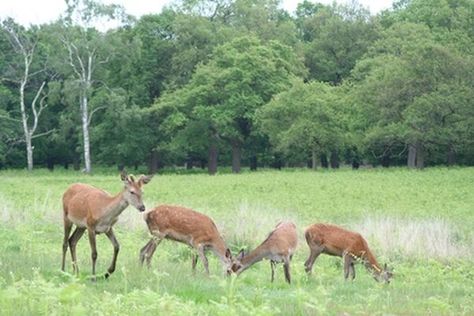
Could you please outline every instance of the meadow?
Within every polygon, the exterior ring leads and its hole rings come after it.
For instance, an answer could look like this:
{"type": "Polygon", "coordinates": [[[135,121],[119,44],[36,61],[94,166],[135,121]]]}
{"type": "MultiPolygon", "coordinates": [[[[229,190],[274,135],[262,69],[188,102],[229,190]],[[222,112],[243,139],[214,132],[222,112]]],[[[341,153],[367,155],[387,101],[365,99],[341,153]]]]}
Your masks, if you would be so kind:
{"type": "MultiPolygon", "coordinates": [[[[104,189],[114,194],[123,188],[117,171],[104,170],[89,176],[72,171],[0,171],[0,315],[189,315],[384,315],[474,315],[474,309],[474,232],[474,168],[430,168],[420,171],[402,168],[353,170],[348,169],[311,171],[299,169],[277,171],[265,170],[254,173],[206,175],[202,174],[174,174],[156,175],[144,189],[144,201],[148,209],[162,203],[191,207],[212,217],[235,255],[240,248],[251,249],[260,243],[280,220],[293,220],[298,228],[300,243],[291,265],[293,283],[289,286],[284,279],[282,265],[278,266],[274,283],[270,283],[270,265],[268,261],[258,263],[239,276],[225,277],[216,256],[209,252],[210,276],[206,276],[200,260],[194,275],[191,270],[191,251],[187,246],[164,240],[156,251],[150,269],[140,267],[138,260],[139,250],[150,238],[141,214],[130,206],[122,214],[114,229],[121,246],[115,273],[107,280],[89,281],[91,264],[89,244],[85,235],[78,243],[79,276],[73,275],[69,253],[66,273],[60,270],[63,233],[61,195],[72,182],[85,182],[104,189]],[[375,282],[361,265],[356,266],[357,276],[354,281],[344,281],[341,258],[321,255],[316,262],[311,277],[305,274],[303,264],[309,253],[303,234],[304,228],[315,222],[331,222],[362,233],[380,262],[393,267],[395,276],[389,285],[375,282]]],[[[97,274],[105,273],[112,257],[112,246],[105,236],[99,235],[98,240],[97,274]]]]}

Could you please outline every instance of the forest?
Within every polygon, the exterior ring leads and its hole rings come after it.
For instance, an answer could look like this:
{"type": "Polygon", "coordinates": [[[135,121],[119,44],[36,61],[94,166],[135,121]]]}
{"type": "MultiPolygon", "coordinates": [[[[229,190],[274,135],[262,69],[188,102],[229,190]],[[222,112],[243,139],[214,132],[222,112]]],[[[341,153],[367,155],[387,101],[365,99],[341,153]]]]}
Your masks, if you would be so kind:
{"type": "Polygon", "coordinates": [[[71,168],[89,173],[97,166],[145,168],[152,173],[166,167],[189,169],[201,168],[214,175],[221,167],[230,167],[237,174],[243,169],[298,167],[331,168],[347,165],[357,168],[364,165],[389,167],[403,165],[413,168],[438,165],[474,165],[474,0],[396,0],[392,8],[373,15],[357,2],[327,5],[309,1],[299,3],[295,12],[286,12],[277,0],[180,0],[156,13],[135,18],[118,5],[107,5],[91,0],[69,0],[65,11],[58,20],[40,25],[22,26],[9,17],[0,22],[0,169],[71,168]],[[104,21],[114,21],[114,27],[103,28],[104,21]]]}

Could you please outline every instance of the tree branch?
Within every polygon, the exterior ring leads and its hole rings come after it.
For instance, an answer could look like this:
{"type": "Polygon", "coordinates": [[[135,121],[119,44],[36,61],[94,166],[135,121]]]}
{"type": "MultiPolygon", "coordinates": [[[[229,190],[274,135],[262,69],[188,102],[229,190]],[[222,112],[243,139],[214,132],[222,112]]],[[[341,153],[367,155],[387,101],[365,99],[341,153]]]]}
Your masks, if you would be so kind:
{"type": "Polygon", "coordinates": [[[12,118],[8,116],[0,115],[0,118],[3,119],[9,120],[17,122],[23,122],[19,119],[12,118]]]}
{"type": "Polygon", "coordinates": [[[74,62],[72,47],[71,49],[70,44],[66,39],[63,38],[59,39],[61,40],[67,49],[68,51],[69,63],[71,67],[78,77],[79,78],[81,78],[82,77],[74,62]]]}
{"type": "Polygon", "coordinates": [[[34,98],[31,104],[31,108],[33,113],[34,118],[34,122],[32,127],[30,128],[29,132],[30,136],[32,136],[37,128],[38,122],[39,117],[42,111],[47,105],[46,106],[42,105],[45,103],[43,103],[45,96],[41,99],[40,103],[40,107],[38,111],[36,108],[36,103],[40,95],[41,94],[46,83],[47,82],[43,81],[34,98]]]}
{"type": "Polygon", "coordinates": [[[89,113],[88,122],[88,126],[90,126],[90,123],[92,119],[93,114],[100,110],[104,109],[107,107],[105,106],[100,106],[96,108],[89,113]]]}
{"type": "Polygon", "coordinates": [[[56,129],[53,129],[49,130],[49,131],[37,134],[31,137],[31,139],[34,139],[40,137],[45,136],[52,133],[52,132],[56,131],[56,129]]]}

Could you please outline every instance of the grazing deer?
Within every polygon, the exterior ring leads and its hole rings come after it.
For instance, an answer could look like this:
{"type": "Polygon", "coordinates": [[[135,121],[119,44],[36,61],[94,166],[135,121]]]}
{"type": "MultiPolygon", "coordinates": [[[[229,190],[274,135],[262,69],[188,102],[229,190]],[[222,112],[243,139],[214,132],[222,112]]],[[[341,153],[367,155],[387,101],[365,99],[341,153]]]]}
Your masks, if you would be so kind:
{"type": "Polygon", "coordinates": [[[310,274],[315,260],[322,253],[330,255],[342,257],[344,261],[344,276],[347,281],[350,274],[353,280],[355,277],[355,272],[354,263],[360,260],[364,265],[373,275],[378,282],[382,281],[389,283],[392,276],[391,272],[387,270],[386,263],[383,269],[380,266],[370,250],[366,241],[359,233],[353,232],[337,226],[328,224],[313,224],[305,230],[305,237],[311,253],[305,263],[305,271],[310,274]]]}
{"type": "Polygon", "coordinates": [[[102,190],[86,184],[78,183],[71,185],[63,195],[64,227],[64,234],[62,264],[62,270],[65,271],[65,259],[68,246],[69,245],[72,259],[73,269],[75,273],[79,272],[76,259],[76,246],[78,241],[87,229],[91,249],[93,281],[96,279],[95,272],[95,268],[97,256],[96,243],[96,234],[105,233],[111,242],[114,248],[114,253],[112,262],[105,275],[107,279],[115,270],[116,261],[119,250],[119,244],[115,237],[112,227],[117,221],[119,216],[122,212],[129,204],[135,207],[141,212],[145,211],[145,207],[142,200],[142,186],[150,181],[153,176],[141,176],[136,182],[133,176],[128,176],[124,170],[121,174],[121,179],[125,185],[122,191],[115,196],[113,196],[102,190]],[[70,235],[73,223],[76,227],[75,231],[70,235]]]}
{"type": "Polygon", "coordinates": [[[298,240],[295,223],[290,222],[280,222],[268,236],[259,246],[249,253],[245,255],[243,249],[240,252],[234,261],[232,268],[232,271],[238,274],[238,275],[255,263],[265,259],[270,260],[271,270],[271,282],[274,282],[274,269],[276,263],[283,262],[286,281],[291,284],[290,264],[293,254],[296,249],[298,240]]]}
{"type": "MultiPolygon", "coordinates": [[[[231,254],[212,219],[205,215],[190,209],[178,206],[164,205],[159,205],[145,215],[145,220],[150,232],[153,236],[147,244],[140,250],[140,261],[142,265],[146,259],[148,267],[157,247],[163,239],[168,239],[186,244],[197,250],[199,256],[204,266],[206,273],[209,274],[208,261],[204,251],[211,249],[221,261],[227,273],[231,273],[232,258],[231,254]]],[[[192,262],[192,268],[194,273],[197,263],[197,256],[193,253],[192,262]]]]}

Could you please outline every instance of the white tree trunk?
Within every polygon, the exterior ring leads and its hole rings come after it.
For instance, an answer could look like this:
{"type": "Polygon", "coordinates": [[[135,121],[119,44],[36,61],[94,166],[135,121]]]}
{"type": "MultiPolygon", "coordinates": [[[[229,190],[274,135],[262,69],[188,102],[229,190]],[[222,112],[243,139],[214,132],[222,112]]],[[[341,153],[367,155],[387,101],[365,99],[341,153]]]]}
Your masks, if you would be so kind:
{"type": "Polygon", "coordinates": [[[86,173],[90,173],[91,171],[90,145],[89,130],[89,126],[88,105],[87,90],[84,92],[82,96],[81,105],[81,110],[83,137],[83,145],[84,155],[85,171],[86,173]]]}
{"type": "MultiPolygon", "coordinates": [[[[31,142],[31,136],[27,121],[28,117],[27,117],[24,99],[24,92],[27,81],[27,76],[21,81],[20,88],[20,107],[22,119],[22,125],[25,139],[27,155],[27,168],[30,172],[33,168],[33,150],[31,142]]],[[[28,65],[25,61],[26,66],[25,73],[26,75],[28,72],[28,65]]]]}

